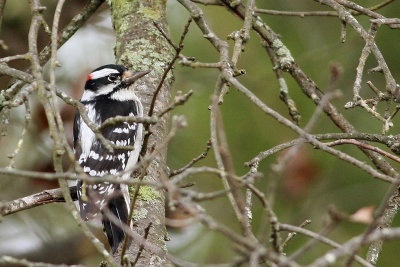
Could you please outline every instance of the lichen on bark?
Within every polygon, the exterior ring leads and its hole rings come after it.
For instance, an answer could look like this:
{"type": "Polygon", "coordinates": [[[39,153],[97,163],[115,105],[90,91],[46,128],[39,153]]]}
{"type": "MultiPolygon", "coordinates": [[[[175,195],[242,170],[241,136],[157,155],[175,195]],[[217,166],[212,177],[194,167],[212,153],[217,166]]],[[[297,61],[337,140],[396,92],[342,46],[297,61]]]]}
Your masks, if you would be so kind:
{"type": "MultiPolygon", "coordinates": [[[[132,88],[141,100],[147,114],[155,90],[164,71],[173,57],[174,53],[171,47],[154,25],[154,20],[167,31],[166,10],[166,0],[147,1],[133,0],[111,0],[106,2],[110,5],[116,38],[115,53],[117,63],[123,65],[132,70],[151,70],[151,73],[139,80],[132,88]]],[[[165,222],[165,199],[162,191],[145,187],[139,190],[139,196],[135,204],[134,221],[132,230],[143,236],[146,228],[151,221],[152,225],[147,238],[152,245],[165,249],[165,239],[166,233],[165,222]]],[[[166,150],[162,150],[160,154],[152,162],[147,169],[146,180],[152,182],[159,182],[162,176],[166,176],[166,150]]],[[[159,255],[153,255],[147,250],[143,250],[136,266],[170,266],[165,256],[159,255]]],[[[163,118],[151,129],[152,134],[149,140],[149,148],[154,144],[161,144],[165,139],[167,132],[167,119],[163,118]]],[[[172,82],[172,73],[165,81],[156,101],[155,112],[168,106],[170,99],[170,89],[172,82]]],[[[126,254],[130,260],[134,260],[139,249],[139,245],[132,242],[126,254]]],[[[134,192],[133,187],[129,191],[134,192]]]]}

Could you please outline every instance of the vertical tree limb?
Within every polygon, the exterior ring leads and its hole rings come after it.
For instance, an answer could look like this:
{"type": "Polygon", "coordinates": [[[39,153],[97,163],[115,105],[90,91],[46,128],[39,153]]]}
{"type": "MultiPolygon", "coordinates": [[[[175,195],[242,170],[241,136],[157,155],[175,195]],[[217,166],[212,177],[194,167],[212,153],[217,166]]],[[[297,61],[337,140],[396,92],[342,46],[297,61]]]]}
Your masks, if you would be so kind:
{"type": "MultiPolygon", "coordinates": [[[[155,91],[163,74],[174,54],[170,46],[156,27],[153,22],[157,22],[165,31],[167,27],[166,16],[166,1],[162,0],[150,1],[141,1],[137,0],[129,1],[113,0],[109,2],[112,12],[112,20],[116,35],[115,55],[118,63],[123,65],[132,70],[150,70],[152,71],[132,87],[143,103],[145,115],[147,113],[155,91]]],[[[164,239],[166,232],[164,220],[165,220],[165,199],[162,192],[147,186],[141,186],[133,215],[133,223],[132,230],[144,237],[148,225],[152,222],[152,230],[148,233],[147,241],[160,248],[166,248],[164,239]]],[[[166,148],[148,165],[145,181],[158,182],[167,179],[166,168],[166,148]]],[[[143,250],[135,266],[166,266],[170,265],[166,257],[152,254],[148,250],[143,250]]],[[[170,100],[170,94],[169,90],[172,82],[172,74],[168,74],[156,100],[154,109],[157,112],[168,107],[170,100]]],[[[149,140],[149,147],[156,143],[160,143],[166,138],[167,130],[167,118],[162,117],[157,125],[151,128],[152,134],[149,140]]],[[[133,262],[140,250],[140,245],[132,242],[126,253],[127,260],[133,262]]],[[[134,192],[134,188],[130,187],[130,192],[134,192]]],[[[114,257],[120,257],[118,251],[114,257]]]]}

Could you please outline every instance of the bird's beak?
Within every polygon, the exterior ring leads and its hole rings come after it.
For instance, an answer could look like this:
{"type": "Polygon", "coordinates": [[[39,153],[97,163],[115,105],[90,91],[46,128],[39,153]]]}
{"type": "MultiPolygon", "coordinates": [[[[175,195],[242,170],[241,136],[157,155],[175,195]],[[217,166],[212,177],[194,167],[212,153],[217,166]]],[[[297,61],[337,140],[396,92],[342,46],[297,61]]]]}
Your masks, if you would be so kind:
{"type": "Polygon", "coordinates": [[[148,71],[133,72],[129,71],[125,71],[122,76],[122,83],[127,84],[125,85],[130,85],[140,78],[147,74],[151,72],[151,70],[146,70],[148,71]]]}

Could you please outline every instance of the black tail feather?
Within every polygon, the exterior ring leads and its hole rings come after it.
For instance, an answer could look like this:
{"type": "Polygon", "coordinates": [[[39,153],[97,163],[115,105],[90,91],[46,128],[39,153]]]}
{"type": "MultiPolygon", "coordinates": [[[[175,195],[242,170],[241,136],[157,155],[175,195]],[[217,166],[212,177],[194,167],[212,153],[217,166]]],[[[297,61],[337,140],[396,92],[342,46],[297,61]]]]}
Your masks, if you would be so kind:
{"type": "Polygon", "coordinates": [[[118,218],[121,224],[120,225],[112,223],[104,214],[102,220],[103,226],[113,253],[117,251],[119,245],[125,238],[125,234],[121,227],[122,223],[127,224],[128,220],[128,209],[125,200],[123,196],[117,196],[109,200],[106,208],[113,214],[118,218]]]}

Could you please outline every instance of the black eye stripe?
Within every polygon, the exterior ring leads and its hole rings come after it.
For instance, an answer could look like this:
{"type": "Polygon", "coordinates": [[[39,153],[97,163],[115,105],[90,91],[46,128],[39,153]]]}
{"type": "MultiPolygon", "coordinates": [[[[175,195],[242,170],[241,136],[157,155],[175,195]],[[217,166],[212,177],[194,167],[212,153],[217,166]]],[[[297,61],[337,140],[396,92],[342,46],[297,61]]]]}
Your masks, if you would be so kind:
{"type": "Polygon", "coordinates": [[[110,84],[110,81],[108,80],[108,76],[99,78],[95,79],[92,79],[86,82],[85,89],[87,89],[93,91],[97,91],[97,90],[102,88],[105,85],[110,84]]]}

